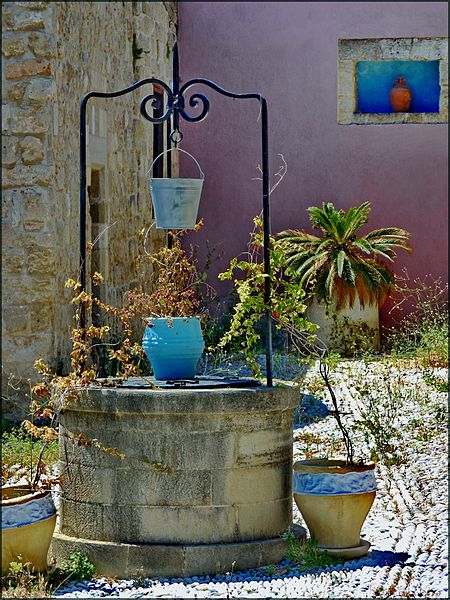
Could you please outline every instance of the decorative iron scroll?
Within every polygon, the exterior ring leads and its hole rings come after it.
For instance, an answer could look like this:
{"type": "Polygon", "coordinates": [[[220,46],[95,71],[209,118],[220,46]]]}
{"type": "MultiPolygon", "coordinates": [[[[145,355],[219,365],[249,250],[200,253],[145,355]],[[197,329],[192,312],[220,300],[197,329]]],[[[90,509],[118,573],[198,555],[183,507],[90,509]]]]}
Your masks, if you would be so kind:
{"type": "MultiPolygon", "coordinates": [[[[267,101],[260,93],[234,93],[226,90],[212,81],[202,78],[194,78],[180,86],[178,49],[175,42],[173,50],[173,76],[172,89],[164,82],[155,78],[147,78],[139,81],[126,88],[113,92],[90,92],[82,98],[80,109],[80,282],[82,291],[86,290],[86,109],[89,98],[113,98],[128,94],[146,84],[159,85],[167,95],[165,113],[157,117],[150,115],[146,108],[149,103],[154,111],[162,108],[160,99],[153,93],[145,95],[140,102],[140,114],[153,124],[160,124],[172,117],[172,129],[169,140],[176,146],[182,141],[183,135],[179,127],[180,116],[187,122],[200,122],[208,115],[210,104],[208,99],[203,93],[193,92],[188,101],[189,107],[196,108],[201,105],[201,112],[195,116],[186,111],[185,94],[194,85],[204,85],[224,96],[237,99],[256,99],[260,102],[261,116],[262,175],[263,224],[264,242],[263,252],[265,279],[265,290],[264,295],[266,306],[270,305],[271,290],[270,285],[270,219],[269,196],[268,122],[267,101]]],[[[265,315],[266,327],[266,377],[268,386],[272,387],[273,383],[272,374],[273,368],[272,345],[272,312],[268,308],[265,315]]],[[[80,309],[79,327],[85,329],[86,319],[84,305],[80,309]]]]}

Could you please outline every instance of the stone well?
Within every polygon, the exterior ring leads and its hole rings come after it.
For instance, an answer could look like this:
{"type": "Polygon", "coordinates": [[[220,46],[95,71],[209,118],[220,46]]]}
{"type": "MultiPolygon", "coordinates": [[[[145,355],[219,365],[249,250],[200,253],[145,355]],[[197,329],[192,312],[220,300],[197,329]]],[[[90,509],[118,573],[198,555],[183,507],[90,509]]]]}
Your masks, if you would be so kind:
{"type": "MultiPolygon", "coordinates": [[[[125,578],[140,576],[179,577],[224,572],[232,570],[255,567],[280,561],[286,553],[286,544],[280,536],[292,525],[292,441],[293,411],[298,402],[298,391],[294,388],[270,388],[264,387],[191,390],[183,389],[130,389],[93,387],[83,392],[77,404],[71,404],[61,415],[61,455],[63,480],[59,525],[53,541],[51,553],[58,561],[66,558],[74,548],[89,556],[101,575],[125,578]],[[118,449],[126,455],[121,459],[93,446],[77,446],[67,436],[82,433],[89,439],[96,439],[105,447],[118,449]],[[154,461],[170,468],[171,473],[155,468],[154,461]]],[[[306,535],[302,528],[295,527],[297,537],[306,535]]]]}

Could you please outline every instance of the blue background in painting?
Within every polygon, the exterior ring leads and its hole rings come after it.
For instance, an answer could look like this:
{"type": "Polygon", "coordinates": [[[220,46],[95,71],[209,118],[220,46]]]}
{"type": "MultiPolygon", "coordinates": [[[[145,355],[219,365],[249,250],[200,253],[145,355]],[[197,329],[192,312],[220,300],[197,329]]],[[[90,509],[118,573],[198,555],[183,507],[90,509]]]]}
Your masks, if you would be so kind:
{"type": "Polygon", "coordinates": [[[389,96],[393,81],[400,76],[405,78],[412,93],[412,102],[409,112],[439,112],[440,87],[439,82],[439,61],[361,61],[356,64],[356,73],[358,106],[357,111],[364,113],[392,113],[393,111],[390,105],[389,96]]]}

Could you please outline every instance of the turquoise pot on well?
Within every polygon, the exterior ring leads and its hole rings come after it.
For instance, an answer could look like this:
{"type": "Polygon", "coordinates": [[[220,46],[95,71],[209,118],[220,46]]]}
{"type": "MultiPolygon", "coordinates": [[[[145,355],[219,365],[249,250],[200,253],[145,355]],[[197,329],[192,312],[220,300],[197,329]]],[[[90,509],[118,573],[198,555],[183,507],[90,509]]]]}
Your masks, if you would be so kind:
{"type": "Polygon", "coordinates": [[[142,345],[152,367],[156,380],[179,379],[191,379],[195,377],[197,363],[205,347],[200,322],[197,317],[162,318],[148,319],[148,324],[145,329],[142,345]]]}

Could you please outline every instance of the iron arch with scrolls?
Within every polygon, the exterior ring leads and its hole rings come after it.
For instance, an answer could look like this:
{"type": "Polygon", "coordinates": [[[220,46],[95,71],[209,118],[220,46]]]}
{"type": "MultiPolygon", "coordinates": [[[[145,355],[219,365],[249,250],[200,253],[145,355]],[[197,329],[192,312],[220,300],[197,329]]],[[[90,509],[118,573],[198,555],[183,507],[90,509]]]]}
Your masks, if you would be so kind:
{"type": "MultiPolygon", "coordinates": [[[[123,89],[112,92],[89,92],[82,98],[80,108],[80,234],[79,242],[80,256],[80,277],[81,291],[86,291],[86,204],[87,200],[86,175],[86,117],[88,101],[92,98],[114,98],[126,95],[145,85],[158,85],[164,90],[167,101],[163,114],[158,117],[151,115],[147,107],[154,109],[161,109],[160,102],[155,93],[145,94],[140,103],[140,112],[143,118],[154,124],[159,124],[171,118],[172,122],[171,140],[176,146],[184,139],[180,127],[180,118],[191,123],[199,122],[205,119],[209,112],[210,104],[208,97],[196,90],[189,98],[187,102],[190,108],[200,107],[199,115],[191,115],[186,106],[186,97],[190,89],[195,86],[204,86],[224,96],[235,99],[255,99],[259,102],[261,115],[261,136],[263,227],[264,245],[263,251],[264,271],[269,276],[265,278],[264,295],[266,306],[270,306],[271,291],[270,280],[271,267],[270,262],[270,215],[269,192],[268,119],[267,100],[259,93],[236,93],[226,90],[209,79],[195,78],[188,81],[180,87],[179,60],[177,44],[175,43],[173,49],[173,75],[172,88],[164,82],[155,78],[145,78],[123,89]]],[[[267,387],[273,387],[272,324],[271,308],[267,308],[265,316],[266,373],[267,387]]],[[[85,330],[86,316],[83,305],[80,310],[79,327],[85,330]]]]}

